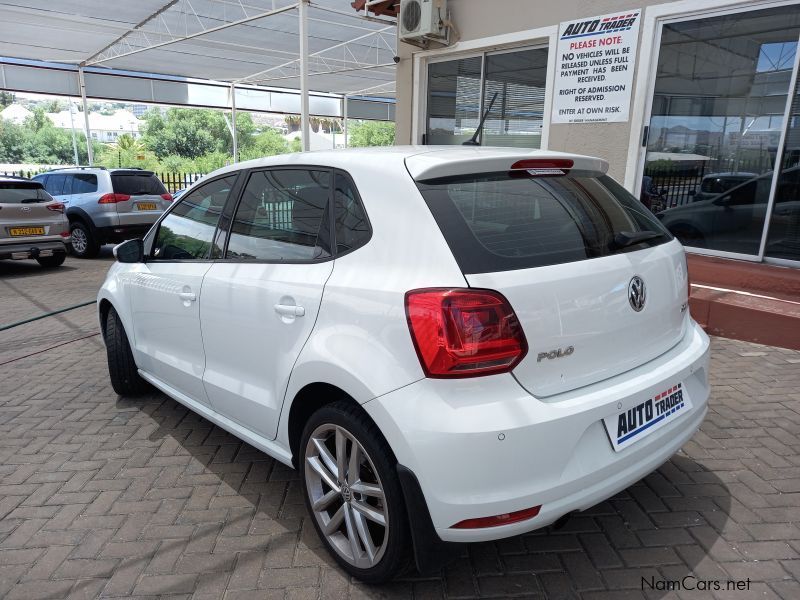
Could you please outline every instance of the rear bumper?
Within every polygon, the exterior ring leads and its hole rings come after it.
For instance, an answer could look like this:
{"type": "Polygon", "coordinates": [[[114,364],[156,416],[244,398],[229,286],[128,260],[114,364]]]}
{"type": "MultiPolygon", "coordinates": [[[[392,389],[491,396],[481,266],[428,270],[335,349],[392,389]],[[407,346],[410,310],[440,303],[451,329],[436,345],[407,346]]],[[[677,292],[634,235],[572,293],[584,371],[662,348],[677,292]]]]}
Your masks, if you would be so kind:
{"type": "Polygon", "coordinates": [[[624,489],[666,462],[698,429],[707,410],[709,337],[692,321],[683,340],[667,353],[635,369],[602,382],[539,401],[524,390],[510,374],[463,380],[424,379],[366,403],[364,407],[385,435],[399,462],[417,475],[436,535],[442,540],[464,542],[483,541],[513,536],[550,524],[569,512],[587,509],[624,489]],[[680,381],[693,404],[690,411],[619,452],[613,450],[602,421],[651,397],[680,381]],[[503,514],[542,505],[537,517],[513,524],[481,529],[451,529],[452,525],[463,520],[503,514]]]}
{"type": "Polygon", "coordinates": [[[58,253],[67,253],[67,247],[65,242],[58,240],[37,242],[35,241],[0,245],[0,259],[29,259],[36,258],[37,255],[49,256],[58,253]]]}

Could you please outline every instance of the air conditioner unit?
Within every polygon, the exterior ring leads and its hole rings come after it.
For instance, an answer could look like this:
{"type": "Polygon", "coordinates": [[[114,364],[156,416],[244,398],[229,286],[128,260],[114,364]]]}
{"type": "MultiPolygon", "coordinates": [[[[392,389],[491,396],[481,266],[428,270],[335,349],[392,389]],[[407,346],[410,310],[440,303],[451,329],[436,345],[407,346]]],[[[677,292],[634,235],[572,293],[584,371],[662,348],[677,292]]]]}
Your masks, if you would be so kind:
{"type": "Polygon", "coordinates": [[[445,38],[447,33],[443,22],[447,17],[447,11],[446,0],[401,0],[399,16],[400,36],[401,40],[419,40],[427,38],[445,38]]]}

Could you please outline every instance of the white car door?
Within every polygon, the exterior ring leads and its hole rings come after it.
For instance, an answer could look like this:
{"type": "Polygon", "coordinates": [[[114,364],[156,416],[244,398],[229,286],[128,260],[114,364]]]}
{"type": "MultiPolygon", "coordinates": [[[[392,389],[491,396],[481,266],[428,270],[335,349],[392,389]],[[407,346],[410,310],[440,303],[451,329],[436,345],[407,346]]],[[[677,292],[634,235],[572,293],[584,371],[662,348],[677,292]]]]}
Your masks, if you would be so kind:
{"type": "Polygon", "coordinates": [[[325,284],[333,269],[330,212],[332,172],[326,169],[300,168],[253,170],[244,188],[231,225],[224,259],[215,262],[204,278],[200,311],[203,341],[206,351],[205,388],[214,410],[237,423],[268,439],[275,438],[284,395],[292,368],[315,323],[325,284]]]}
{"type": "Polygon", "coordinates": [[[205,405],[209,404],[202,381],[205,359],[199,316],[202,280],[213,264],[215,231],[226,200],[236,179],[236,174],[209,182],[183,197],[159,224],[144,268],[129,281],[134,343],[139,368],[181,393],[205,405]]]}

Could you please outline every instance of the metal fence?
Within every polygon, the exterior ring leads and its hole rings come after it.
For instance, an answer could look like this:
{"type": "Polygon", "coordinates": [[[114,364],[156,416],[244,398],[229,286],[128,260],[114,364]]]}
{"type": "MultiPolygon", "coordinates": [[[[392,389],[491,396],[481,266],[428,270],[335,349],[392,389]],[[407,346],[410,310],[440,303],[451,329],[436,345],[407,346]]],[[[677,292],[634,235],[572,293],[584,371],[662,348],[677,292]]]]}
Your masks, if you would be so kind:
{"type": "MultiPolygon", "coordinates": [[[[163,183],[169,192],[173,193],[179,190],[187,187],[205,174],[203,173],[156,172],[156,174],[163,183]]],[[[18,177],[31,178],[40,173],[49,171],[47,170],[22,170],[18,171],[0,171],[0,175],[18,177]]]]}

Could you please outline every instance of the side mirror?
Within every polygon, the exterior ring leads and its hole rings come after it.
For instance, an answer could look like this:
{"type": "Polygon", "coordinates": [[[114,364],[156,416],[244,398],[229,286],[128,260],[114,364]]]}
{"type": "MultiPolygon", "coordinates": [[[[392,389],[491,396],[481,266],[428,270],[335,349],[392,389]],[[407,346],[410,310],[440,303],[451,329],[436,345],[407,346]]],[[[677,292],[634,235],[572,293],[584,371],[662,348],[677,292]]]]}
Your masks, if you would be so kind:
{"type": "Polygon", "coordinates": [[[142,239],[131,239],[116,245],[113,249],[113,253],[118,262],[123,263],[135,263],[142,262],[144,257],[144,245],[142,239]]]}

